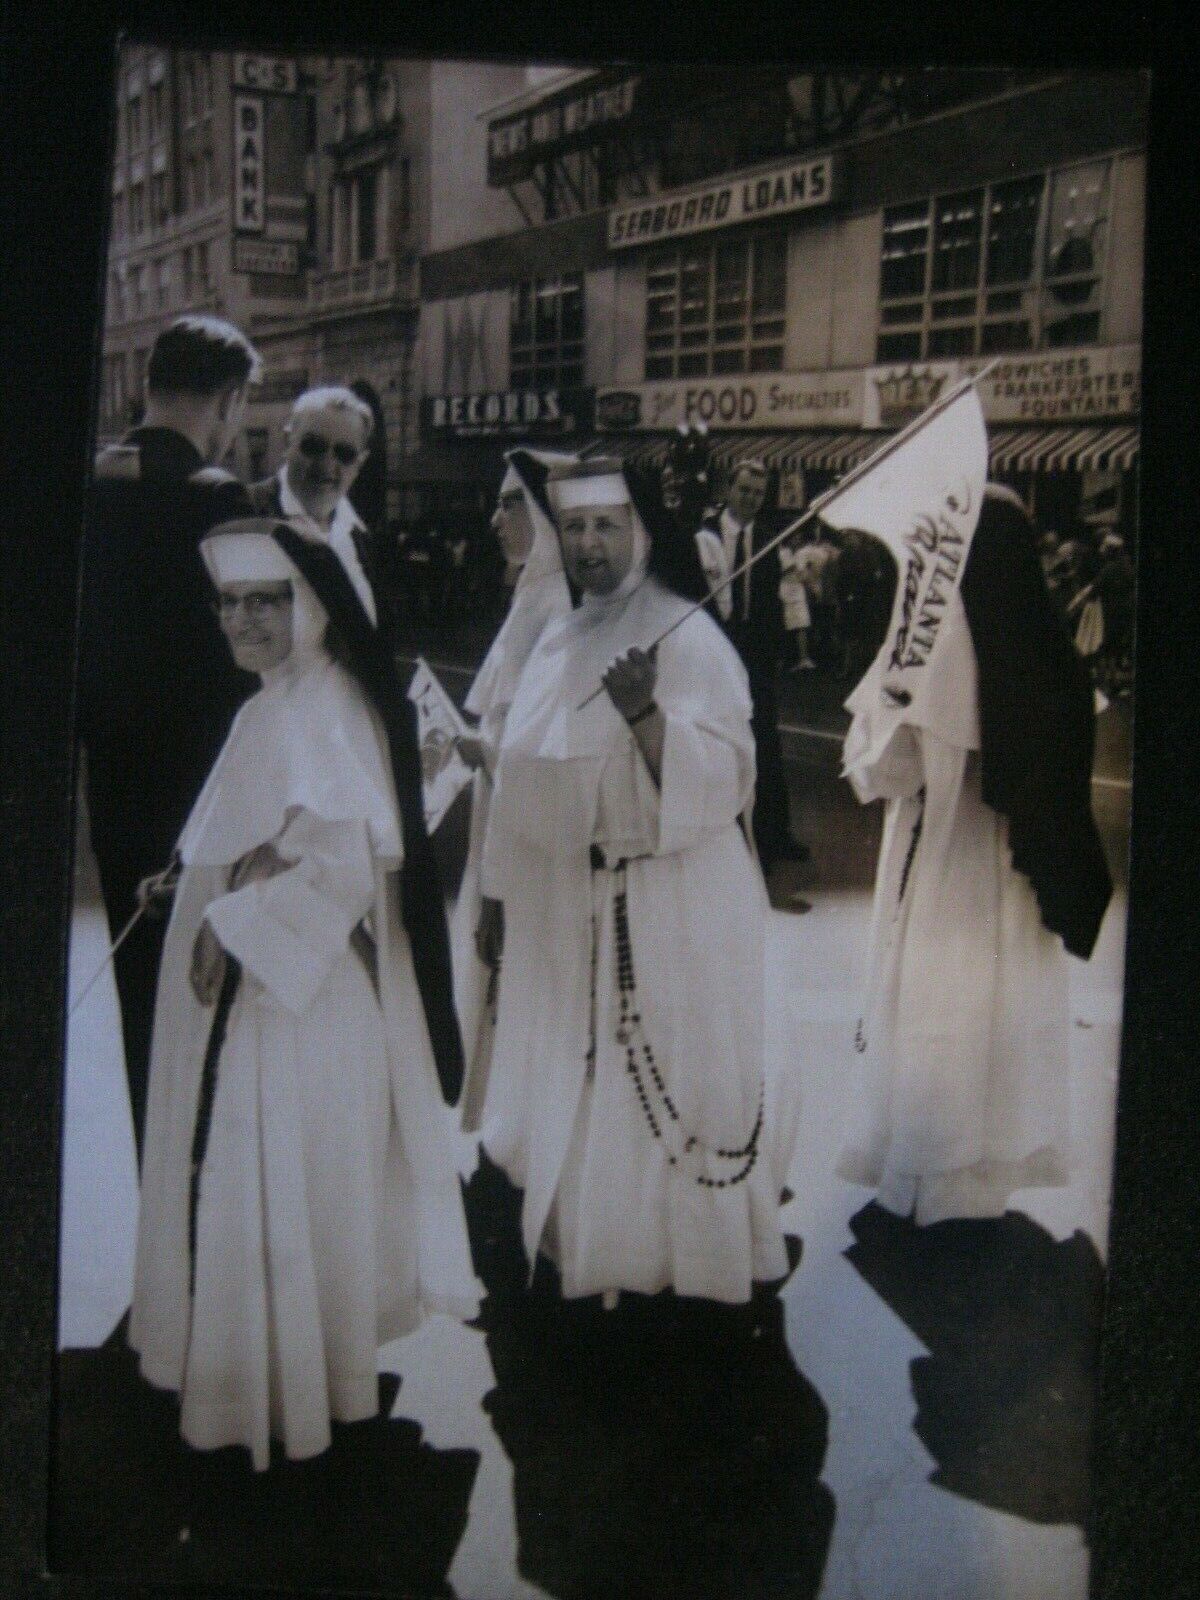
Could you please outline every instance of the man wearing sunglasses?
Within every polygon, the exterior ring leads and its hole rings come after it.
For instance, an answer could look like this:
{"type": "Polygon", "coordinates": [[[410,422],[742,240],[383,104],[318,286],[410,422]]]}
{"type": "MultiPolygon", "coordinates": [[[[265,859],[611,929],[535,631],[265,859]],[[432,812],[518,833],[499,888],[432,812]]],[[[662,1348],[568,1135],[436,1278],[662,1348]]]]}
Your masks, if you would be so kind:
{"type": "Polygon", "coordinates": [[[351,503],[348,495],[368,455],[374,423],[369,406],[347,387],[325,386],[306,391],[296,399],[286,431],[287,451],[277,475],[251,487],[251,500],[258,515],[281,517],[296,524],[309,537],[327,544],[337,555],[371,622],[378,625],[380,618],[367,531],[351,503]]]}

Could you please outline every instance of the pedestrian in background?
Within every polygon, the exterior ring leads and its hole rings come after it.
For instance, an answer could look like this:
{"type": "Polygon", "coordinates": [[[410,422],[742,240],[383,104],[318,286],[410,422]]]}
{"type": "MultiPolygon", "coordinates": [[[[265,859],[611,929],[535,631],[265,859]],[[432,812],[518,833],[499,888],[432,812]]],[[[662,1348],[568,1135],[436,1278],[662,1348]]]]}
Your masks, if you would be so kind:
{"type": "MultiPolygon", "coordinates": [[[[809,851],[791,833],[789,799],[780,741],[777,679],[785,646],[786,632],[780,591],[783,573],[778,547],[756,561],[745,574],[720,589],[713,604],[724,631],[747,669],[754,710],[752,723],[756,752],[757,782],[754,813],[754,837],[764,874],[779,860],[806,860],[809,851]]],[[[767,507],[768,471],[760,461],[741,462],[733,476],[727,502],[701,524],[696,544],[709,579],[727,577],[768,546],[777,529],[767,507]]]]}
{"type": "Polygon", "coordinates": [[[378,626],[382,615],[386,630],[389,619],[376,591],[374,561],[365,526],[349,498],[367,458],[375,426],[370,407],[347,387],[321,386],[305,392],[296,399],[286,429],[286,455],[275,475],[254,485],[249,495],[256,514],[294,521],[307,536],[327,545],[335,552],[372,623],[378,626]]]}

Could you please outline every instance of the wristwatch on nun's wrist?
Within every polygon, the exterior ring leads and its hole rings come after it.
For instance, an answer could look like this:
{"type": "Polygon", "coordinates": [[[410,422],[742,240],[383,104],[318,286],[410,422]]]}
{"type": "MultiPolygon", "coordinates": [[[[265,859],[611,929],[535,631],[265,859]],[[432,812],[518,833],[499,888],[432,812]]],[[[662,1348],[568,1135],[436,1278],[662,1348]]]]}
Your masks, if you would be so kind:
{"type": "Polygon", "coordinates": [[[651,699],[643,708],[634,715],[626,719],[629,726],[632,727],[650,715],[658,709],[655,699],[651,699]]]}

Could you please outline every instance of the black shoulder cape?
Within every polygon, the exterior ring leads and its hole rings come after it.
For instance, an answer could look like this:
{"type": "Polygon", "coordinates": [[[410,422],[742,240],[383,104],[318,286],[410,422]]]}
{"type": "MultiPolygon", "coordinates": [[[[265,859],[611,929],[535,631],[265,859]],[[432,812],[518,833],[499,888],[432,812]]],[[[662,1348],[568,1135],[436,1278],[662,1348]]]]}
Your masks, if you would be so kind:
{"type": "Polygon", "coordinates": [[[1013,866],[1032,882],[1045,926],[1062,937],[1066,949],[1085,960],[1091,955],[1112,891],[1112,883],[1090,804],[1095,725],[1092,683],[1049,596],[1038,556],[1034,530],[1021,505],[1005,496],[986,494],[962,581],[961,592],[978,664],[983,800],[1008,819],[1013,866]]]}
{"type": "Polygon", "coordinates": [[[435,854],[426,831],[416,709],[403,690],[387,647],[371,623],[338,557],[329,547],[309,541],[282,522],[273,528],[273,537],[318,596],[343,647],[338,657],[360,684],[384,722],[403,827],[404,860],[401,872],[401,904],[403,921],[411,943],[414,968],[442,1090],[447,1103],[455,1103],[461,1090],[464,1068],[463,1046],[453,998],[452,968],[444,896],[435,854]]]}

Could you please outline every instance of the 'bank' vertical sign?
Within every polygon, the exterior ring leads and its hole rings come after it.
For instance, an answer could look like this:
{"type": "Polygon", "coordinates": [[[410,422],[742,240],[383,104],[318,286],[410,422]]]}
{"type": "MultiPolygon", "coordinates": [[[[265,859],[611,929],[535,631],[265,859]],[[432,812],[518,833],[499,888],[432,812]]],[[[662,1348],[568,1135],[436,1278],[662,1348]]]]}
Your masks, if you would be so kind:
{"type": "Polygon", "coordinates": [[[235,181],[234,185],[235,229],[242,233],[263,234],[265,222],[264,106],[261,96],[237,93],[234,97],[234,153],[235,181]]]}

